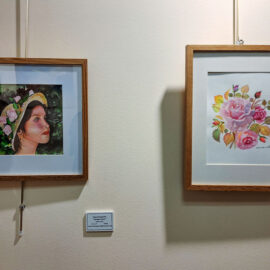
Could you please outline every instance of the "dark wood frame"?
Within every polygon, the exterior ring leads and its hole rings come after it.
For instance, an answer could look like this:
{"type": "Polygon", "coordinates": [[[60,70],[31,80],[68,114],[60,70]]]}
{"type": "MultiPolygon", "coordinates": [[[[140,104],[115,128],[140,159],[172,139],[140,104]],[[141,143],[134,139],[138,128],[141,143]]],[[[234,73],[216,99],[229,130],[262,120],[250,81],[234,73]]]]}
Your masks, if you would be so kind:
{"type": "Polygon", "coordinates": [[[87,72],[87,59],[65,59],[43,58],[0,58],[0,64],[5,64],[36,65],[46,65],[69,66],[81,66],[82,70],[82,136],[83,144],[82,142],[83,160],[83,170],[81,175],[0,175],[0,180],[8,181],[12,180],[16,181],[37,180],[71,180],[86,181],[88,178],[88,101],[87,88],[88,90],[87,81],[88,77],[87,72]]]}
{"type": "Polygon", "coordinates": [[[193,90],[193,61],[194,53],[198,52],[202,53],[217,52],[270,52],[270,45],[187,45],[186,48],[186,100],[185,115],[186,113],[185,131],[185,162],[184,166],[185,170],[184,174],[185,180],[185,188],[188,190],[220,191],[270,191],[270,186],[264,185],[200,185],[196,185],[192,184],[192,116],[193,108],[192,110],[193,90]]]}

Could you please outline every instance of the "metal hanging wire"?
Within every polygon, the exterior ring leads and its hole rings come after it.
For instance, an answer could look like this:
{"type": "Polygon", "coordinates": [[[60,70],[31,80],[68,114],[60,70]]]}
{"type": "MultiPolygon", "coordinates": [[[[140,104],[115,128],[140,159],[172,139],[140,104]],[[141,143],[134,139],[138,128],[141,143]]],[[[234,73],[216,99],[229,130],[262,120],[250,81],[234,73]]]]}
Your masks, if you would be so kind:
{"type": "Polygon", "coordinates": [[[243,40],[239,38],[239,5],[238,0],[234,0],[234,14],[233,18],[234,32],[233,43],[236,45],[243,45],[244,43],[244,41],[243,40]]]}
{"type": "Polygon", "coordinates": [[[25,25],[25,58],[29,57],[28,56],[28,46],[29,30],[29,0],[26,0],[26,10],[25,25]]]}
{"type": "MultiPolygon", "coordinates": [[[[24,192],[25,182],[23,181],[21,181],[21,202],[19,206],[20,219],[19,234],[20,238],[23,234],[23,212],[26,206],[25,207],[24,200],[24,192]]],[[[29,57],[28,56],[28,48],[29,30],[29,0],[26,0],[26,8],[25,25],[25,58],[29,57]]]]}

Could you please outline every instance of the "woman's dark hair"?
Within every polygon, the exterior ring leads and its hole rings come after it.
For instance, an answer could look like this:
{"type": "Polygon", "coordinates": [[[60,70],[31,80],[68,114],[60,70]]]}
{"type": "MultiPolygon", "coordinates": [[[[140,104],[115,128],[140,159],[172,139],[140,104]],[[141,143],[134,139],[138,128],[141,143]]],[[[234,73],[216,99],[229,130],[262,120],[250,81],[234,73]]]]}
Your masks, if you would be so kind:
{"type": "Polygon", "coordinates": [[[42,106],[46,113],[46,109],[45,105],[38,101],[33,101],[29,103],[23,117],[17,130],[16,135],[14,139],[14,144],[13,142],[15,152],[17,152],[20,148],[20,141],[18,135],[17,135],[20,130],[24,132],[25,132],[25,124],[30,118],[32,114],[32,110],[37,106],[42,106]]]}

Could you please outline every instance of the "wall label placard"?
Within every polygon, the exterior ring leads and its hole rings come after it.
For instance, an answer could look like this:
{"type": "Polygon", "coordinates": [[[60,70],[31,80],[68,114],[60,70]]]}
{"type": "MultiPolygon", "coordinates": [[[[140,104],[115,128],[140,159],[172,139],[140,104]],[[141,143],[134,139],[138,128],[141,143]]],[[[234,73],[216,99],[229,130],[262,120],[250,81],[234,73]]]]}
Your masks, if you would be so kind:
{"type": "Polygon", "coordinates": [[[113,231],[113,212],[87,212],[86,215],[86,232],[106,232],[113,231]]]}

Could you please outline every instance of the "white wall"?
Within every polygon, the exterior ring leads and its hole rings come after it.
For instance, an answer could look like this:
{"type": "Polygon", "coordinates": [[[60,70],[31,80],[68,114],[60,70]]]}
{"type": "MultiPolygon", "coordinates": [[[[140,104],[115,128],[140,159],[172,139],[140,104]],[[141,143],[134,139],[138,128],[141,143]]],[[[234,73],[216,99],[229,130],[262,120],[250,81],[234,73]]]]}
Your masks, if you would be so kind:
{"type": "MultiPolygon", "coordinates": [[[[20,240],[16,235],[18,228],[18,206],[20,202],[20,183],[0,183],[0,270],[82,270],[86,269],[97,270],[150,270],[228,270],[258,270],[269,269],[270,229],[270,193],[247,193],[187,192],[183,190],[183,138],[185,70],[185,44],[231,44],[233,37],[233,1],[213,0],[139,0],[135,1],[119,0],[110,1],[106,0],[30,0],[30,34],[29,57],[87,58],[89,62],[89,127],[90,179],[85,185],[28,183],[25,190],[24,235],[20,240]],[[85,210],[101,210],[112,209],[115,213],[115,233],[85,234],[82,226],[85,210]]],[[[24,1],[14,0],[0,0],[0,57],[24,56],[24,1]]],[[[240,0],[240,35],[247,44],[270,44],[269,26],[270,1],[240,0]]]]}

